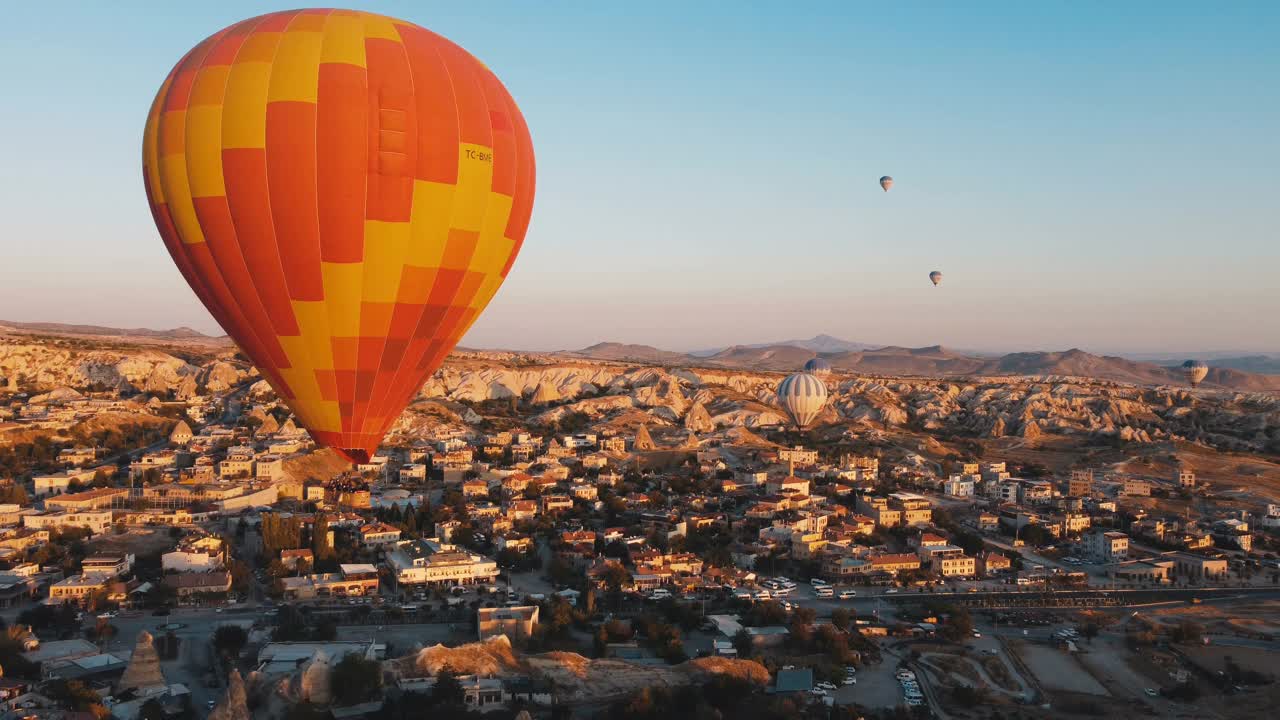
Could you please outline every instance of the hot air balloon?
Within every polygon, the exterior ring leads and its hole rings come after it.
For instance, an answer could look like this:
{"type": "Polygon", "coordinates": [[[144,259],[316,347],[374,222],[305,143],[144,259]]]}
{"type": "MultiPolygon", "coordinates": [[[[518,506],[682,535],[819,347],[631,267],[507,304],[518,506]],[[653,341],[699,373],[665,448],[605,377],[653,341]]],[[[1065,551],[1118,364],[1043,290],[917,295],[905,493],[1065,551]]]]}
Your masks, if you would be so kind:
{"type": "Polygon", "coordinates": [[[822,358],[818,357],[814,357],[807,361],[803,366],[803,372],[822,378],[826,377],[832,372],[832,368],[829,362],[822,358]]]}
{"type": "Polygon", "coordinates": [[[1206,378],[1209,369],[1207,364],[1199,360],[1187,360],[1180,366],[1185,377],[1194,389],[1206,378]]]}
{"type": "Polygon", "coordinates": [[[880,178],[879,182],[884,192],[888,192],[891,188],[894,182],[893,178],[889,176],[884,176],[880,178]]]}
{"type": "Polygon", "coordinates": [[[827,398],[827,389],[823,381],[814,375],[802,372],[787,377],[778,385],[777,394],[778,402],[781,408],[786,411],[798,429],[806,429],[820,413],[824,406],[827,398]]]}
{"type": "Polygon", "coordinates": [[[356,463],[371,455],[407,403],[479,316],[507,275],[523,242],[532,209],[535,180],[533,148],[526,122],[502,83],[485,65],[455,44],[412,23],[366,12],[305,9],[266,14],[233,25],[205,39],[176,64],[161,86],[145,123],[142,174],[155,222],[173,260],[202,303],[243,350],[316,441],[356,463]]]}
{"type": "Polygon", "coordinates": [[[934,286],[936,286],[940,284],[942,277],[942,272],[934,270],[929,273],[929,278],[934,286]]]}

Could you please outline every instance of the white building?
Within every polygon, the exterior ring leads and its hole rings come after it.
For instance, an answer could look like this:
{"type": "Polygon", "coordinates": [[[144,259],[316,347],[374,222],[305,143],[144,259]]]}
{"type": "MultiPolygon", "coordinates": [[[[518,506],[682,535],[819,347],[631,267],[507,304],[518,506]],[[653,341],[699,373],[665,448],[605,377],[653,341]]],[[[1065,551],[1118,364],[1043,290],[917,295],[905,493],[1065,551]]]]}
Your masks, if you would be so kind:
{"type": "Polygon", "coordinates": [[[1101,562],[1116,562],[1126,559],[1128,554],[1129,540],[1128,536],[1123,533],[1115,531],[1110,531],[1099,528],[1085,533],[1082,539],[1086,553],[1091,557],[1101,562]]]}
{"type": "Polygon", "coordinates": [[[952,497],[960,497],[965,498],[974,496],[976,485],[972,476],[958,475],[952,475],[945,483],[944,488],[945,494],[952,497]]]}
{"type": "Polygon", "coordinates": [[[498,573],[496,562],[481,555],[472,553],[434,538],[400,541],[387,553],[386,562],[400,585],[461,585],[493,582],[498,573]]]}
{"type": "Polygon", "coordinates": [[[113,513],[109,510],[95,510],[93,511],[63,512],[27,515],[23,516],[23,523],[25,527],[40,529],[54,529],[70,527],[85,527],[95,534],[106,532],[111,526],[113,513]]]}

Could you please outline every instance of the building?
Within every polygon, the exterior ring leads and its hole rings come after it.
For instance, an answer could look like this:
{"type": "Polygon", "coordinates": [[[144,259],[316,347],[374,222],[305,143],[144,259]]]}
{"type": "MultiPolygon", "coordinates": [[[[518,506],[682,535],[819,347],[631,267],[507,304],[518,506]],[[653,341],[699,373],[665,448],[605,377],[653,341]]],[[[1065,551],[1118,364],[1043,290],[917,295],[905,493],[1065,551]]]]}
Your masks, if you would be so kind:
{"type": "Polygon", "coordinates": [[[1174,569],[1175,561],[1161,558],[1150,560],[1140,560],[1124,562],[1110,569],[1109,574],[1112,578],[1129,582],[1162,584],[1169,582],[1174,569]]]}
{"type": "Polygon", "coordinates": [[[499,572],[495,561],[478,554],[471,553],[436,539],[401,540],[387,554],[386,561],[396,582],[401,585],[462,585],[493,582],[499,572]]]}
{"type": "Polygon", "coordinates": [[[975,494],[976,484],[972,475],[952,475],[944,484],[944,491],[947,496],[965,498],[973,497],[975,494]]]}
{"type": "Polygon", "coordinates": [[[815,465],[818,461],[818,452],[815,450],[806,449],[798,445],[788,449],[783,449],[778,452],[778,458],[780,462],[798,466],[808,466],[815,465]]]}
{"type": "Polygon", "coordinates": [[[987,551],[979,554],[976,558],[976,569],[979,574],[984,577],[990,577],[1010,571],[1012,566],[1012,560],[1002,553],[991,551],[987,551]]]}
{"type": "Polygon", "coordinates": [[[1179,488],[1194,488],[1196,485],[1196,476],[1193,470],[1185,468],[1177,468],[1174,479],[1179,488]]]}
{"type": "Polygon", "coordinates": [[[505,635],[510,639],[530,637],[538,624],[539,610],[537,605],[493,608],[478,608],[477,616],[478,640],[483,641],[498,635],[505,635]]]}
{"type": "Polygon", "coordinates": [[[1095,528],[1084,534],[1082,538],[1085,551],[1089,556],[1100,562],[1119,562],[1125,560],[1128,554],[1129,540],[1128,536],[1123,533],[1095,528]]]}
{"type": "Polygon", "coordinates": [[[81,563],[81,573],[88,575],[102,575],[109,578],[113,578],[125,575],[131,571],[136,557],[132,554],[99,554],[86,557],[81,563]]]}
{"type": "Polygon", "coordinates": [[[1121,491],[1124,496],[1149,497],[1151,493],[1151,483],[1143,480],[1132,478],[1124,478],[1121,491]]]}
{"type": "Polygon", "coordinates": [[[225,571],[168,574],[164,576],[164,583],[173,589],[179,598],[187,598],[199,595],[224,595],[231,591],[232,578],[230,573],[225,571]]]}
{"type": "Polygon", "coordinates": [[[129,492],[127,488],[96,488],[86,491],[59,495],[55,497],[48,498],[45,502],[45,507],[49,510],[82,511],[109,508],[116,502],[125,500],[129,492]]]}
{"type": "Polygon", "coordinates": [[[193,435],[192,430],[188,424],[184,421],[179,421],[174,427],[169,436],[169,440],[172,444],[184,446],[191,442],[193,435]]]}
{"type": "Polygon", "coordinates": [[[285,473],[283,463],[283,459],[280,455],[272,454],[266,454],[258,457],[255,463],[255,478],[261,481],[272,481],[284,478],[285,473]]]}
{"type": "Polygon", "coordinates": [[[380,584],[377,569],[371,564],[342,564],[338,573],[325,573],[296,577],[287,577],[280,580],[285,597],[300,600],[319,598],[344,598],[377,595],[380,584]]]}
{"type": "Polygon", "coordinates": [[[1042,480],[1020,480],[1017,484],[1017,501],[1023,504],[1035,505],[1044,504],[1052,501],[1054,494],[1054,489],[1052,483],[1042,480]]]}
{"type": "Polygon", "coordinates": [[[39,514],[23,515],[23,523],[25,527],[37,529],[57,529],[69,527],[84,527],[96,534],[105,532],[111,527],[113,515],[110,510],[95,510],[82,512],[59,512],[39,514]]]}
{"type": "Polygon", "coordinates": [[[210,535],[185,539],[173,550],[160,556],[163,571],[182,572],[207,572],[221,568],[225,558],[225,550],[222,540],[215,536],[210,535]]]}
{"type": "Polygon", "coordinates": [[[1073,470],[1070,478],[1068,482],[1068,495],[1074,497],[1087,497],[1092,495],[1093,489],[1093,470],[1073,470]]]}
{"type": "Polygon", "coordinates": [[[886,554],[868,557],[870,565],[869,570],[892,573],[919,569],[921,565],[919,556],[915,554],[886,554]]]}
{"type": "Polygon", "coordinates": [[[393,544],[399,541],[401,534],[399,529],[386,523],[379,522],[362,525],[359,530],[362,544],[366,547],[376,547],[393,544]]]}
{"type": "Polygon", "coordinates": [[[100,575],[93,575],[77,574],[66,578],[49,586],[49,600],[53,603],[67,603],[72,602],[81,603],[90,595],[98,592],[105,593],[107,584],[111,578],[100,575]]]}
{"type": "Polygon", "coordinates": [[[975,557],[964,555],[962,551],[958,554],[935,554],[931,563],[931,570],[937,575],[944,577],[958,577],[971,578],[977,576],[976,561],[975,557]]]}
{"type": "Polygon", "coordinates": [[[1179,576],[1190,580],[1213,579],[1221,579],[1226,577],[1228,572],[1228,563],[1225,557],[1195,553],[1177,553],[1173,555],[1175,573],[1179,576]]]}

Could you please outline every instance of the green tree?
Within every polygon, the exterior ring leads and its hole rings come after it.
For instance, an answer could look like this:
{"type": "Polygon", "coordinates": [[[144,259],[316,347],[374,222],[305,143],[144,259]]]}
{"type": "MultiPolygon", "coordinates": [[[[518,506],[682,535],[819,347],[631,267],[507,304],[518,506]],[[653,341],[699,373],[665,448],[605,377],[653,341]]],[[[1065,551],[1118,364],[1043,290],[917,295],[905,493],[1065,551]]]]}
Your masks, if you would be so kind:
{"type": "Polygon", "coordinates": [[[750,657],[754,648],[751,636],[745,628],[739,630],[732,639],[733,645],[739,657],[744,658],[750,657]]]}
{"type": "Polygon", "coordinates": [[[448,706],[462,706],[465,701],[465,692],[456,674],[451,667],[445,666],[437,672],[431,695],[434,704],[448,706]]]}
{"type": "Polygon", "coordinates": [[[248,640],[247,632],[240,625],[221,625],[215,630],[213,641],[215,649],[227,657],[237,658],[248,640]]]}
{"type": "Polygon", "coordinates": [[[339,705],[352,705],[370,700],[377,696],[382,687],[381,665],[376,661],[367,659],[355,654],[348,654],[331,669],[330,681],[339,705]]]}

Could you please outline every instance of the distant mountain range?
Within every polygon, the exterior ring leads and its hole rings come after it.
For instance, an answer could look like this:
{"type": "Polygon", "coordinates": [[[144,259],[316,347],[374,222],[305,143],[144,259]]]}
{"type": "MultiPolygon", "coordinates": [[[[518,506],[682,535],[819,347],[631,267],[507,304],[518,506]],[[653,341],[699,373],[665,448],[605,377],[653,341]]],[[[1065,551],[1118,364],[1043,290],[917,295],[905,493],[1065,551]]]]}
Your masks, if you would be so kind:
{"type": "Polygon", "coordinates": [[[196,341],[208,343],[230,344],[230,339],[226,336],[210,336],[188,327],[181,327],[164,330],[141,328],[114,328],[101,326],[42,322],[23,322],[0,320],[0,331],[17,331],[26,334],[44,334],[74,336],[110,337],[125,338],[141,338],[155,340],[182,341],[196,341]]]}
{"type": "MultiPolygon", "coordinates": [[[[1161,365],[1113,356],[1095,355],[1078,349],[1056,352],[1023,352],[994,356],[983,356],[955,351],[939,346],[912,348],[891,346],[830,352],[822,352],[792,344],[732,346],[708,355],[670,352],[649,346],[601,343],[584,349],[560,354],[591,359],[768,371],[796,371],[810,358],[821,356],[837,370],[881,375],[924,376],[1024,375],[1037,376],[1075,376],[1139,384],[1181,384],[1185,380],[1175,364],[1161,365]]],[[[1204,384],[1243,391],[1280,391],[1280,376],[1249,372],[1221,366],[1214,360],[1204,384]]]]}
{"type": "MultiPolygon", "coordinates": [[[[1096,355],[1077,349],[1058,352],[1021,352],[995,355],[933,346],[917,348],[882,346],[848,341],[825,334],[803,340],[733,346],[721,349],[686,353],[664,350],[647,345],[602,342],[583,349],[550,354],[603,361],[786,372],[799,369],[810,358],[821,356],[838,370],[870,374],[911,376],[1042,375],[1076,376],[1141,384],[1182,384],[1181,356],[1150,362],[1111,355],[1096,355]]],[[[125,329],[88,325],[0,320],[0,333],[64,335],[68,336],[131,339],[155,343],[183,343],[224,346],[233,344],[227,336],[211,336],[187,327],[159,330],[141,328],[125,329]]],[[[1236,357],[1214,357],[1214,353],[1199,353],[1211,366],[1204,384],[1236,390],[1280,392],[1280,355],[1243,355],[1236,357]]]]}
{"type": "Polygon", "coordinates": [[[833,353],[868,350],[876,349],[883,346],[845,340],[826,334],[820,334],[806,340],[790,340],[775,342],[733,346],[729,348],[720,348],[705,350],[693,351],[687,354],[696,357],[709,357],[734,348],[745,348],[752,349],[779,346],[787,346],[805,349],[818,353],[833,353]]]}

